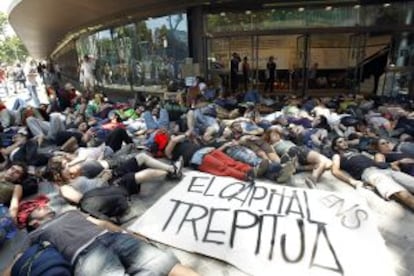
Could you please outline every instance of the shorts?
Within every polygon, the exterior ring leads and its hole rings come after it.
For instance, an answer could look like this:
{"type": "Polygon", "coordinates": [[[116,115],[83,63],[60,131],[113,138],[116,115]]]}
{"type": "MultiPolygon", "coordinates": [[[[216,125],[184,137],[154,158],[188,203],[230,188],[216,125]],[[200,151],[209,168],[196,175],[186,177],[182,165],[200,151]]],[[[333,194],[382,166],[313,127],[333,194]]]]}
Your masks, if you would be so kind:
{"type": "Polygon", "coordinates": [[[266,153],[267,154],[274,153],[274,149],[266,142],[261,139],[256,139],[258,140],[248,140],[242,144],[256,153],[260,151],[262,151],[266,153]]]}
{"type": "Polygon", "coordinates": [[[121,176],[128,173],[141,171],[141,170],[145,168],[141,166],[140,167],[136,159],[136,153],[132,153],[134,154],[130,154],[118,156],[107,160],[110,169],[112,169],[113,175],[115,177],[121,176]]]}
{"type": "Polygon", "coordinates": [[[389,174],[389,169],[382,170],[384,169],[379,169],[375,167],[371,167],[364,170],[360,178],[365,182],[366,182],[375,187],[378,192],[384,199],[389,200],[393,194],[403,191],[408,191],[393,179],[389,174]]]}
{"type": "Polygon", "coordinates": [[[119,233],[106,233],[100,236],[78,255],[75,264],[74,275],[84,276],[89,275],[134,275],[138,274],[143,275],[168,275],[174,266],[179,263],[178,259],[170,252],[165,250],[161,250],[141,240],[136,238],[129,234],[119,233]]]}
{"type": "Polygon", "coordinates": [[[295,156],[297,157],[300,164],[303,165],[307,165],[308,163],[307,158],[311,150],[308,147],[304,146],[299,146],[301,147],[291,147],[288,151],[288,155],[291,157],[295,156]]]}

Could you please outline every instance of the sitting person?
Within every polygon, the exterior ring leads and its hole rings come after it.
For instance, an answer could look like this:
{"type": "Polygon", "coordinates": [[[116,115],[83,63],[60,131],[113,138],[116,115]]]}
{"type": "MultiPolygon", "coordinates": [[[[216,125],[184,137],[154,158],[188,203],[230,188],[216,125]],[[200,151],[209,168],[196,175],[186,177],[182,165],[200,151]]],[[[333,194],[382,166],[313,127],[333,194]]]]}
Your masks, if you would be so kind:
{"type": "Polygon", "coordinates": [[[163,275],[198,275],[194,271],[180,264],[176,257],[170,251],[160,250],[135,236],[131,233],[127,233],[121,228],[108,222],[89,217],[76,210],[68,211],[58,215],[49,207],[45,206],[32,211],[28,219],[28,226],[35,230],[28,235],[33,243],[37,242],[48,241],[52,243],[68,262],[72,263],[74,275],[136,275],[140,274],[163,275]]]}
{"type": "Polygon", "coordinates": [[[356,188],[362,187],[365,183],[374,187],[385,200],[394,199],[414,211],[414,196],[410,193],[414,192],[414,178],[400,172],[389,169],[387,164],[383,163],[379,163],[360,153],[349,150],[348,145],[344,138],[340,137],[336,137],[332,142],[332,149],[337,153],[333,157],[332,174],[340,180],[341,180],[356,188]]]}

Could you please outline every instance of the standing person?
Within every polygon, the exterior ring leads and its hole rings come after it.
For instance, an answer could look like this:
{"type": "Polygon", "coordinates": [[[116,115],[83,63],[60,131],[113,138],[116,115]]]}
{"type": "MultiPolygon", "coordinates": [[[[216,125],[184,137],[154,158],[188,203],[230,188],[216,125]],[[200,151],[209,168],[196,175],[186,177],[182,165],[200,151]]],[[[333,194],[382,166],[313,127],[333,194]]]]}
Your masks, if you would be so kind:
{"type": "Polygon", "coordinates": [[[266,93],[269,88],[270,88],[270,92],[273,92],[273,89],[276,76],[276,70],[277,66],[274,60],[274,56],[270,56],[266,66],[267,74],[267,79],[265,84],[265,88],[264,89],[266,93]]]}
{"type": "Polygon", "coordinates": [[[25,89],[26,87],[26,77],[22,67],[20,63],[17,63],[13,73],[14,79],[15,90],[15,94],[17,93],[18,89],[21,89],[22,84],[25,89]],[[19,83],[19,85],[16,84],[19,83]]]}
{"type": "Polygon", "coordinates": [[[83,77],[83,81],[84,89],[88,92],[93,92],[93,90],[95,83],[95,77],[94,73],[95,67],[95,63],[93,59],[88,55],[85,55],[82,63],[80,68],[81,74],[83,77]]]}
{"type": "Polygon", "coordinates": [[[248,89],[248,85],[250,76],[250,66],[248,62],[248,58],[246,57],[243,58],[242,69],[243,74],[244,88],[246,93],[248,89]]]}
{"type": "Polygon", "coordinates": [[[230,77],[231,87],[232,93],[235,93],[237,91],[238,87],[238,73],[239,69],[240,57],[237,53],[233,53],[232,56],[230,67],[230,77]]]}
{"type": "Polygon", "coordinates": [[[5,64],[1,64],[0,67],[0,83],[4,88],[7,96],[9,96],[8,86],[7,81],[7,71],[6,66],[5,64]]]}
{"type": "Polygon", "coordinates": [[[29,91],[31,98],[33,101],[35,107],[38,108],[40,105],[40,101],[37,92],[37,76],[38,76],[36,64],[34,60],[32,61],[31,61],[27,74],[27,87],[29,91]]]}
{"type": "Polygon", "coordinates": [[[318,63],[314,63],[310,69],[309,70],[309,88],[317,88],[317,85],[318,63]]]}

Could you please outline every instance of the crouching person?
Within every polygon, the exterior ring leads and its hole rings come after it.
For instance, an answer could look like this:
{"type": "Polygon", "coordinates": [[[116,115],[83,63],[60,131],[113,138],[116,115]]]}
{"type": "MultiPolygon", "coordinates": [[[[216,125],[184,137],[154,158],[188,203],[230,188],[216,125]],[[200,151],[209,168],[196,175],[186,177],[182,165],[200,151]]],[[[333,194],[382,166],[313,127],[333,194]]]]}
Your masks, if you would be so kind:
{"type": "Polygon", "coordinates": [[[87,217],[83,213],[73,210],[57,215],[48,207],[41,207],[34,210],[28,218],[28,225],[35,229],[29,235],[31,242],[50,241],[63,256],[73,267],[74,275],[135,275],[199,275],[192,270],[180,264],[178,260],[171,252],[159,249],[136,237],[131,233],[126,233],[120,228],[108,222],[87,217]]]}

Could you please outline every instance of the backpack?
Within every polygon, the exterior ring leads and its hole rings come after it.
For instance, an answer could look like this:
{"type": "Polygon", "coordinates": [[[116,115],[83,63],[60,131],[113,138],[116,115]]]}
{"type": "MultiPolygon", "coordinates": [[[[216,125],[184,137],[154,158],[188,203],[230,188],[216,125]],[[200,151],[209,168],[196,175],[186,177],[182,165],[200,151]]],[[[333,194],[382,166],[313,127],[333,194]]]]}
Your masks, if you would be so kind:
{"type": "Polygon", "coordinates": [[[19,81],[25,81],[26,79],[24,72],[21,68],[20,70],[17,71],[15,75],[16,76],[16,80],[19,81]]]}
{"type": "Polygon", "coordinates": [[[69,262],[65,260],[61,253],[50,243],[46,241],[40,243],[36,243],[29,247],[18,259],[15,263],[12,268],[11,275],[14,276],[68,276],[72,275],[72,268],[69,262]]]}
{"type": "Polygon", "coordinates": [[[101,187],[93,189],[85,193],[80,201],[79,206],[82,211],[87,213],[94,217],[100,219],[109,220],[110,217],[120,217],[126,213],[129,208],[128,199],[128,194],[125,189],[118,187],[110,186],[105,187],[101,187]]]}

